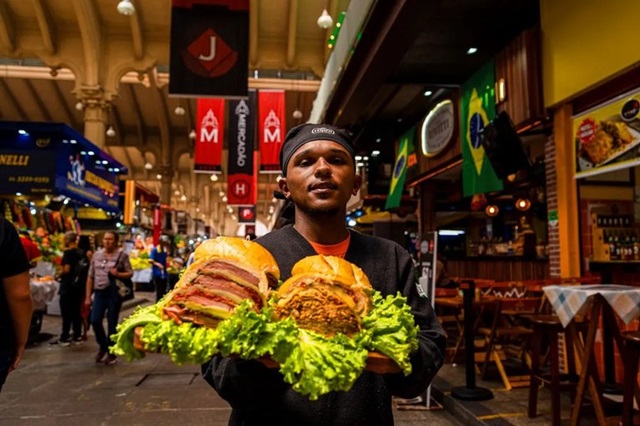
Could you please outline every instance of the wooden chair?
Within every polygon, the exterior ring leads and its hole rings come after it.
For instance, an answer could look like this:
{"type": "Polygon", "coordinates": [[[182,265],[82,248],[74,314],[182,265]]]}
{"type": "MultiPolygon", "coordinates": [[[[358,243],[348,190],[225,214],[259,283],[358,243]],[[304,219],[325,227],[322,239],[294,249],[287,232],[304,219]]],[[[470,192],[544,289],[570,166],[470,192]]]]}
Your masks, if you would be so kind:
{"type": "Polygon", "coordinates": [[[530,357],[527,351],[527,344],[533,332],[531,328],[524,326],[519,319],[517,315],[528,314],[536,314],[540,304],[540,297],[512,297],[506,298],[496,297],[494,303],[485,306],[485,313],[490,319],[491,327],[479,327],[478,331],[485,339],[484,352],[484,358],[481,370],[481,379],[485,379],[489,362],[494,361],[506,390],[510,390],[514,387],[523,387],[529,385],[529,375],[511,376],[507,373],[504,363],[508,356],[519,358],[523,365],[530,365],[530,357]]]}
{"type": "Polygon", "coordinates": [[[623,332],[621,335],[624,342],[624,361],[625,375],[623,389],[623,403],[622,426],[633,426],[639,423],[634,423],[634,399],[640,407],[640,392],[638,389],[638,364],[640,360],[640,331],[623,332]]]}

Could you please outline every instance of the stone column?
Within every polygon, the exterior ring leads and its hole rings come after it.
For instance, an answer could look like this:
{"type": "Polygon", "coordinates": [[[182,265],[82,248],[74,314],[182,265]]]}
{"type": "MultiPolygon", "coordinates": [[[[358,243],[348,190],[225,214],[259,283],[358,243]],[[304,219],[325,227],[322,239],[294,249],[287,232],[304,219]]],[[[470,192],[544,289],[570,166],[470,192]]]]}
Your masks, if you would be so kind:
{"type": "Polygon", "coordinates": [[[90,86],[84,85],[75,91],[79,101],[82,102],[84,109],[84,136],[91,142],[103,150],[106,144],[105,134],[109,120],[109,112],[111,105],[111,96],[106,96],[104,92],[100,86],[90,86]]]}
{"type": "Polygon", "coordinates": [[[161,184],[160,199],[162,204],[169,205],[171,204],[171,197],[172,191],[171,187],[173,174],[173,170],[171,165],[162,165],[158,167],[158,172],[161,176],[161,184]]]}

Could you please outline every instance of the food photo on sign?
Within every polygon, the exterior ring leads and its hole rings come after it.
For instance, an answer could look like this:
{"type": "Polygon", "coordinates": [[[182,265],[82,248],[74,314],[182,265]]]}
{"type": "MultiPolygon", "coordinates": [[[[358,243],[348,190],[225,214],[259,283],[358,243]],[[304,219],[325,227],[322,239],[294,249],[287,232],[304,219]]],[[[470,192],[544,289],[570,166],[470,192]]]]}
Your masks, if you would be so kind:
{"type": "Polygon", "coordinates": [[[573,118],[573,128],[575,140],[576,156],[576,177],[587,177],[640,164],[640,91],[628,93],[573,118]]]}
{"type": "Polygon", "coordinates": [[[206,241],[196,249],[194,263],[189,266],[174,289],[156,304],[138,309],[118,326],[111,352],[132,361],[150,353],[165,353],[178,365],[186,363],[201,364],[218,355],[258,360],[268,367],[279,369],[284,381],[292,385],[292,389],[313,400],[332,391],[347,391],[365,370],[379,374],[392,373],[411,374],[410,355],[418,349],[417,327],[406,299],[399,294],[385,296],[373,289],[367,277],[360,268],[338,257],[317,255],[304,258],[293,266],[290,278],[282,284],[279,269],[273,256],[259,244],[239,238],[219,237],[206,241]]]}

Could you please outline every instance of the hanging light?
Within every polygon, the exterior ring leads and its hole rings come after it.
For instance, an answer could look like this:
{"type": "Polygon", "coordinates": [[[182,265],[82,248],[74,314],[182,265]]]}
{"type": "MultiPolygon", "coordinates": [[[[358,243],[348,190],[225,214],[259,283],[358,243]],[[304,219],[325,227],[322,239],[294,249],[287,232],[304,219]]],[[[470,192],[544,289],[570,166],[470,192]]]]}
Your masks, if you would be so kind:
{"type": "Polygon", "coordinates": [[[488,205],[485,209],[485,213],[490,217],[494,217],[498,215],[499,214],[499,210],[498,206],[494,205],[488,205]]]}
{"type": "Polygon", "coordinates": [[[75,104],[75,109],[79,111],[81,111],[85,108],[84,107],[83,103],[80,101],[79,101],[75,104]]]}
{"type": "Polygon", "coordinates": [[[218,174],[213,174],[210,176],[210,180],[213,182],[217,182],[219,179],[217,175],[218,174]]]}
{"type": "Polygon", "coordinates": [[[113,137],[117,134],[116,133],[114,129],[113,126],[109,126],[109,127],[106,132],[106,135],[109,137],[113,137]]]}
{"type": "Polygon", "coordinates": [[[147,170],[151,170],[153,169],[153,165],[149,162],[146,162],[144,166],[145,169],[147,170]]]}
{"type": "Polygon", "coordinates": [[[184,108],[180,105],[175,108],[174,113],[179,116],[183,116],[186,112],[184,108]]]}
{"type": "Polygon", "coordinates": [[[122,0],[118,3],[117,7],[117,11],[121,14],[127,16],[133,15],[135,12],[135,8],[131,0],[122,0]]]}
{"type": "Polygon", "coordinates": [[[161,174],[157,174],[156,177],[159,181],[160,180],[162,179],[162,175],[161,174]]]}
{"type": "Polygon", "coordinates": [[[189,139],[194,140],[195,140],[197,135],[196,134],[195,130],[192,129],[189,134],[189,139]]]}
{"type": "Polygon", "coordinates": [[[333,20],[331,16],[329,14],[326,8],[325,8],[320,16],[317,21],[317,25],[322,29],[326,29],[330,28],[333,24],[333,20]]]}
{"type": "Polygon", "coordinates": [[[521,198],[516,201],[515,206],[518,210],[523,211],[527,211],[531,207],[531,203],[529,199],[525,198],[521,198]]]}
{"type": "Polygon", "coordinates": [[[186,195],[183,194],[180,199],[180,200],[184,202],[185,201],[187,201],[187,199],[186,195]]]}
{"type": "Polygon", "coordinates": [[[303,112],[298,109],[296,109],[293,113],[292,115],[294,119],[301,119],[303,116],[303,112]]]}

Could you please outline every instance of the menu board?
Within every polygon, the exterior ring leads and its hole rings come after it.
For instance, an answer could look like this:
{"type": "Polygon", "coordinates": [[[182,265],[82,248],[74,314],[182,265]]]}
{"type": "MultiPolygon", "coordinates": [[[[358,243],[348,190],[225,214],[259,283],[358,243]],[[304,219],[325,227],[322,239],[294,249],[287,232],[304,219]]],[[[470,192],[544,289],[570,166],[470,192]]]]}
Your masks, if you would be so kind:
{"type": "Polygon", "coordinates": [[[591,176],[640,165],[640,89],[636,89],[597,107],[573,117],[573,132],[575,143],[576,173],[575,177],[580,178],[591,176]]]}

